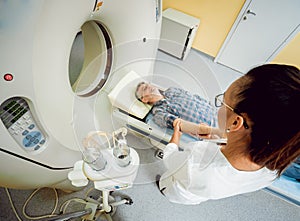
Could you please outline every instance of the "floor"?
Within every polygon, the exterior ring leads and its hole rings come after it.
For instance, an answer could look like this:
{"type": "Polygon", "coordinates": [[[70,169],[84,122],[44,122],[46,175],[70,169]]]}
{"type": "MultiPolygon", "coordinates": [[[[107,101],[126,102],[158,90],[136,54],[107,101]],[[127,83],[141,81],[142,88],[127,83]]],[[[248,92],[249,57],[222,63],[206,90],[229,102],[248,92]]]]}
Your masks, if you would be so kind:
{"type": "MultiPolygon", "coordinates": [[[[131,134],[127,136],[129,145],[137,150],[139,154],[141,163],[139,169],[138,174],[133,187],[128,189],[114,192],[113,195],[117,198],[125,195],[133,200],[133,205],[122,205],[117,208],[113,216],[113,221],[180,221],[184,220],[195,221],[225,221],[229,220],[233,221],[276,220],[296,221],[300,220],[300,207],[282,199],[264,190],[214,201],[208,201],[199,205],[189,206],[175,204],[168,202],[158,190],[155,183],[155,176],[164,170],[162,162],[154,157],[155,148],[153,148],[153,144],[147,138],[131,134]]],[[[212,58],[200,52],[192,50],[185,61],[181,61],[166,54],[161,52],[158,53],[158,60],[160,64],[154,71],[157,75],[163,76],[166,81],[160,82],[166,86],[173,83],[195,92],[201,93],[209,99],[213,98],[213,94],[219,92],[226,90],[229,84],[241,75],[241,74],[223,66],[214,63],[212,58]],[[188,77],[181,72],[188,73],[188,77]],[[201,81],[196,80],[200,77],[201,81]]],[[[52,209],[55,207],[54,202],[55,196],[53,190],[49,188],[45,188],[31,198],[26,208],[26,212],[32,216],[38,216],[51,213],[52,209]]],[[[21,209],[34,190],[15,190],[9,189],[11,198],[21,219],[25,221],[32,220],[24,216],[21,209]]],[[[92,182],[88,186],[80,191],[69,193],[58,190],[58,204],[55,213],[58,213],[60,207],[66,200],[76,198],[85,198],[86,194],[96,196],[100,193],[91,189],[92,182]]],[[[0,221],[18,221],[14,213],[4,188],[0,188],[0,221]]],[[[74,205],[70,205],[69,210],[72,211],[80,207],[75,202],[74,205]]]]}

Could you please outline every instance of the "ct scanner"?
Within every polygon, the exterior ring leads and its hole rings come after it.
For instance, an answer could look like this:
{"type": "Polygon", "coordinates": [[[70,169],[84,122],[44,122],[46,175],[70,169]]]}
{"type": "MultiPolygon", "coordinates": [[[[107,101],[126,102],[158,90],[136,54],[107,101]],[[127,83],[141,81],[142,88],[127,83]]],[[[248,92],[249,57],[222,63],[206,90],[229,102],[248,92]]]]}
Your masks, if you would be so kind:
{"type": "Polygon", "coordinates": [[[126,1],[110,0],[38,0],[0,0],[0,71],[1,75],[0,86],[0,113],[1,117],[0,130],[0,186],[14,188],[20,188],[53,187],[65,189],[72,188],[66,174],[72,170],[74,163],[82,158],[80,150],[83,137],[91,130],[100,130],[111,132],[118,127],[112,121],[111,104],[106,96],[125,74],[129,71],[134,71],[143,76],[148,76],[152,74],[154,60],[158,46],[158,39],[160,34],[161,16],[161,0],[130,0],[126,1]],[[84,59],[81,70],[74,82],[70,82],[70,56],[73,45],[79,37],[84,43],[84,59]]]}

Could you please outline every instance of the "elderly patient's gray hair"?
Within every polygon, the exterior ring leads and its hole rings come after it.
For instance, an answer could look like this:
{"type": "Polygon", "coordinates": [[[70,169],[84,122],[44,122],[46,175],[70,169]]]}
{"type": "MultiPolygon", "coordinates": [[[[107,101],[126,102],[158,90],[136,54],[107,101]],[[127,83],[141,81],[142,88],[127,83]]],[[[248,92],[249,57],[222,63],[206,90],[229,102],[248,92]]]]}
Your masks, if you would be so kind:
{"type": "Polygon", "coordinates": [[[141,97],[139,97],[138,93],[138,89],[139,89],[141,85],[146,84],[146,82],[140,82],[137,86],[135,92],[135,96],[137,99],[138,100],[142,102],[141,97]]]}

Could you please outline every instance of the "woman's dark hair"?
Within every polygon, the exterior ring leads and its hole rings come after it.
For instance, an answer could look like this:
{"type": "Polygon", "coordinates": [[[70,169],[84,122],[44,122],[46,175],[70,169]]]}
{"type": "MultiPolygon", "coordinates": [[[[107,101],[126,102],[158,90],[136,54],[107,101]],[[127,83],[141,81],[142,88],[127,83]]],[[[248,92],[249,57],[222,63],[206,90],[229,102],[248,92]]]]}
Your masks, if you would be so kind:
{"type": "Polygon", "coordinates": [[[250,156],[252,161],[271,170],[277,170],[279,176],[287,166],[300,155],[300,76],[300,72],[298,68],[288,65],[268,64],[254,68],[241,78],[243,78],[241,88],[237,93],[237,103],[235,108],[241,113],[246,113],[252,123],[251,128],[251,142],[247,150],[250,156]]]}

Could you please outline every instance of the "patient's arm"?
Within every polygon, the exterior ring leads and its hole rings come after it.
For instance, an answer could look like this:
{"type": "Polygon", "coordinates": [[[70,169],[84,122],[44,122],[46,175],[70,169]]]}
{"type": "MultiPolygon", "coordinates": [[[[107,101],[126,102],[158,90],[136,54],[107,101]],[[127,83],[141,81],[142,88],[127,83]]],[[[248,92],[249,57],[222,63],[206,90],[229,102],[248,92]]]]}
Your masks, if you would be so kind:
{"type": "Polygon", "coordinates": [[[178,117],[174,115],[165,111],[163,108],[159,107],[155,107],[152,111],[153,117],[153,121],[159,126],[163,128],[173,128],[173,121],[178,117]]]}
{"type": "Polygon", "coordinates": [[[205,124],[197,124],[192,122],[186,121],[181,119],[181,126],[180,128],[183,133],[191,134],[191,135],[202,138],[221,138],[223,135],[223,133],[217,128],[212,127],[205,124]]]}

